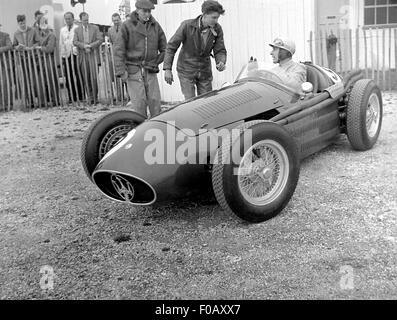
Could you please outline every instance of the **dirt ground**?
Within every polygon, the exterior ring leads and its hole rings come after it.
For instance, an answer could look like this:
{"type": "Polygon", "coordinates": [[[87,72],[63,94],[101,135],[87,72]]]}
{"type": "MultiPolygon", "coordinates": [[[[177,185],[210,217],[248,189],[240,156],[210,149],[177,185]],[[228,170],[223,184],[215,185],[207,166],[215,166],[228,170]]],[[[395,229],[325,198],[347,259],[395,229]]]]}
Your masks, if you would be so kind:
{"type": "Polygon", "coordinates": [[[14,112],[0,115],[0,299],[397,299],[397,93],[384,93],[385,117],[383,130],[379,142],[372,151],[364,153],[352,151],[346,138],[342,137],[332,146],[303,162],[300,181],[293,199],[282,214],[269,222],[258,225],[248,225],[224,213],[213,199],[185,200],[159,208],[136,208],[112,202],[101,195],[85,176],[79,158],[80,146],[84,132],[93,120],[109,110],[103,107],[38,110],[30,113],[14,112]],[[42,290],[44,265],[53,269],[53,290],[42,290]]]}

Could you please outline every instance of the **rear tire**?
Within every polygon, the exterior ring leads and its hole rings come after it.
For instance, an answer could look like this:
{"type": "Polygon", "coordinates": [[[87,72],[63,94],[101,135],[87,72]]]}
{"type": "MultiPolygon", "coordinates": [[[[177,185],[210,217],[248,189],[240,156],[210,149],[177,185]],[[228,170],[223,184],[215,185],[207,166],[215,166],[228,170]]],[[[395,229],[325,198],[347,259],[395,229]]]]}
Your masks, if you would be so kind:
{"type": "Polygon", "coordinates": [[[350,95],[347,111],[347,135],[353,149],[360,151],[366,151],[372,149],[379,137],[382,125],[383,117],[383,110],[382,97],[380,89],[372,80],[364,79],[356,82],[350,95]]]}
{"type": "Polygon", "coordinates": [[[298,148],[294,140],[286,130],[277,124],[270,122],[254,121],[240,127],[241,133],[239,137],[237,133],[226,139],[217,154],[217,160],[213,167],[212,180],[214,192],[220,206],[226,211],[235,215],[241,219],[250,223],[260,223],[275,217],[286,207],[294,193],[299,179],[300,167],[300,160],[298,148]],[[248,129],[252,130],[252,144],[244,151],[244,136],[248,133],[248,129]],[[235,154],[245,154],[242,158],[235,154]],[[238,162],[232,160],[240,158],[238,162]]]}
{"type": "Polygon", "coordinates": [[[83,140],[81,151],[81,159],[83,167],[88,177],[92,182],[92,175],[95,169],[104,156],[119,143],[122,139],[126,137],[129,132],[141,124],[146,120],[143,116],[133,111],[127,110],[118,110],[105,115],[93,123],[88,130],[83,140]]]}

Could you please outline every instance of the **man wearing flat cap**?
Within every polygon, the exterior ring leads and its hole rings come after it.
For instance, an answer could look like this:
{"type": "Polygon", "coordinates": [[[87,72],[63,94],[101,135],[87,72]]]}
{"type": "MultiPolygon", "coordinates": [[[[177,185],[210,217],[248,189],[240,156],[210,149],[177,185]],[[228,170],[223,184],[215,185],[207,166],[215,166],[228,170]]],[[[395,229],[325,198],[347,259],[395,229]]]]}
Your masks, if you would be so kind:
{"type": "Polygon", "coordinates": [[[163,62],[167,43],[167,39],[163,30],[159,23],[153,17],[150,11],[155,8],[152,2],[145,0],[138,0],[136,3],[136,11],[132,12],[129,19],[122,24],[120,33],[116,40],[114,50],[116,75],[126,82],[133,107],[137,112],[147,117],[147,107],[149,107],[151,117],[157,116],[161,110],[161,97],[159,84],[157,75],[159,72],[159,65],[163,62]]]}

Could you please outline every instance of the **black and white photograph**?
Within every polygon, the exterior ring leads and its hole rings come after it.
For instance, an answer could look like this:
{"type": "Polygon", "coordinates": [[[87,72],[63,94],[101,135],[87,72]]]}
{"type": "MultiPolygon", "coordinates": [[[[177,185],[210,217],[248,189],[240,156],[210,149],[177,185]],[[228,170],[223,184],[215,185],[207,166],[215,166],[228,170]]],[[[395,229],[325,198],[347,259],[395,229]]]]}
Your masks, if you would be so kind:
{"type": "Polygon", "coordinates": [[[154,301],[141,319],[182,318],[227,316],[230,320],[249,310],[244,302],[276,301],[397,300],[397,0],[13,0],[0,1],[0,301],[53,300],[60,301],[154,301]]]}

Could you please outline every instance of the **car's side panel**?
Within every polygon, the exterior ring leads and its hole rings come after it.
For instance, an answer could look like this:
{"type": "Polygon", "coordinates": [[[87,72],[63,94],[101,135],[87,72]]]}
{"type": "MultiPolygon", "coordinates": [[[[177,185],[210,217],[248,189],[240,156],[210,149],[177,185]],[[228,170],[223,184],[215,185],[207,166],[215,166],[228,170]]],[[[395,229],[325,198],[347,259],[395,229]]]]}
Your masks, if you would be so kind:
{"type": "Polygon", "coordinates": [[[323,109],[316,111],[298,121],[286,125],[285,127],[295,139],[298,144],[302,159],[303,159],[323,149],[333,143],[340,134],[340,123],[338,107],[338,103],[336,101],[335,103],[323,108],[323,109]]]}

